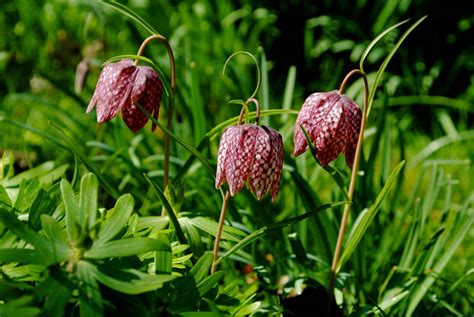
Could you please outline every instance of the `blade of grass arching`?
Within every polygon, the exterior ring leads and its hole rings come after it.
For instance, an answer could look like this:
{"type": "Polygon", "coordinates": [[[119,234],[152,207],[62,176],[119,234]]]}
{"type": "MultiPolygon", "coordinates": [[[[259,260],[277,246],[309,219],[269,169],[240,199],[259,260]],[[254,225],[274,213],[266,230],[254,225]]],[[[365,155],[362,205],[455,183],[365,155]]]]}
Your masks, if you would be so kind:
{"type": "Polygon", "coordinates": [[[103,0],[99,3],[102,3],[111,7],[126,16],[127,16],[151,34],[161,34],[154,28],[145,20],[132,10],[126,6],[122,4],[115,1],[107,0],[103,0]]]}
{"type": "Polygon", "coordinates": [[[457,230],[451,232],[451,242],[446,247],[445,252],[439,259],[433,268],[433,272],[436,273],[436,276],[431,274],[425,277],[421,283],[417,285],[411,296],[406,313],[408,316],[412,315],[418,305],[427,292],[435,281],[438,274],[440,274],[454,254],[458,247],[472,228],[474,221],[474,215],[470,209],[472,204],[474,201],[474,194],[471,194],[464,205],[457,220],[460,225],[455,229],[457,230]]]}
{"type": "Polygon", "coordinates": [[[346,242],[346,246],[338,263],[336,271],[339,271],[342,266],[349,258],[356,248],[359,243],[366,232],[369,226],[374,219],[384,199],[385,198],[397,179],[397,177],[401,170],[405,162],[401,161],[395,168],[392,172],[386,183],[377,197],[374,203],[370,207],[370,208],[360,214],[356,220],[354,224],[346,242]]]}
{"type": "Polygon", "coordinates": [[[110,195],[116,199],[120,196],[119,192],[115,189],[114,185],[110,182],[108,178],[103,175],[100,170],[94,162],[88,158],[82,149],[77,145],[75,141],[68,136],[64,131],[64,130],[54,123],[49,120],[49,124],[59,132],[63,140],[65,145],[63,146],[81,160],[88,170],[95,174],[98,179],[104,188],[110,195]]]}
{"type": "Polygon", "coordinates": [[[248,235],[235,245],[216,261],[218,265],[222,260],[227,257],[263,236],[272,231],[280,229],[301,221],[313,215],[323,211],[329,208],[344,204],[346,202],[336,202],[332,203],[328,203],[320,206],[303,214],[260,228],[248,235]]]}
{"type": "Polygon", "coordinates": [[[376,90],[380,80],[388,64],[398,49],[406,38],[427,16],[424,16],[412,25],[401,37],[389,53],[381,65],[377,73],[369,93],[367,109],[367,117],[369,116],[376,90]]]}
{"type": "Polygon", "coordinates": [[[435,112],[437,119],[447,136],[453,137],[454,138],[458,137],[458,133],[457,129],[450,116],[446,111],[442,110],[439,110],[435,112]]]}
{"type": "Polygon", "coordinates": [[[397,0],[387,0],[389,1],[384,1],[384,5],[373,25],[372,28],[374,32],[380,32],[383,28],[386,23],[390,18],[390,17],[394,14],[392,13],[397,11],[397,6],[399,5],[399,1],[397,0]]]}
{"type": "Polygon", "coordinates": [[[364,62],[371,50],[377,43],[383,37],[394,29],[403,24],[409,21],[409,19],[407,19],[392,26],[388,28],[378,35],[367,47],[364,51],[360,59],[359,65],[360,69],[360,70],[364,72],[363,65],[364,62]]]}
{"type": "MultiPolygon", "coordinates": [[[[267,110],[270,108],[269,104],[270,100],[269,95],[270,97],[270,92],[268,74],[267,60],[263,47],[258,47],[258,53],[260,53],[260,59],[261,81],[261,87],[260,94],[261,110],[267,110]]],[[[261,119],[261,124],[265,125],[269,125],[268,116],[261,119]]]]}
{"type": "Polygon", "coordinates": [[[420,231],[423,232],[424,230],[425,224],[428,218],[429,213],[434,209],[434,206],[438,198],[439,192],[443,182],[444,174],[443,169],[439,168],[437,164],[434,164],[432,168],[432,172],[430,180],[425,194],[423,198],[422,211],[421,224],[420,231]]]}
{"type": "Polygon", "coordinates": [[[187,244],[187,241],[185,236],[181,227],[174,211],[166,197],[158,184],[147,175],[145,173],[144,176],[150,184],[155,190],[155,192],[162,202],[175,229],[176,234],[180,243],[183,244],[187,244]]]}
{"type": "Polygon", "coordinates": [[[198,151],[193,147],[189,145],[182,140],[169,130],[162,124],[157,120],[150,114],[144,110],[142,106],[138,104],[135,104],[141,111],[147,115],[149,119],[153,121],[162,131],[168,135],[175,141],[183,147],[200,161],[206,168],[213,178],[215,178],[215,175],[214,170],[207,159],[198,151]]]}
{"type": "Polygon", "coordinates": [[[434,153],[440,149],[446,146],[457,142],[461,142],[474,140],[474,131],[463,131],[458,133],[458,137],[445,136],[437,139],[431,142],[421,151],[411,159],[408,165],[409,168],[413,168],[425,160],[434,153]]]}
{"type": "MultiPolygon", "coordinates": [[[[474,107],[472,103],[468,101],[459,99],[450,98],[442,96],[420,95],[413,96],[409,95],[407,96],[398,96],[390,97],[388,101],[390,107],[403,106],[412,106],[425,105],[431,107],[438,106],[442,106],[455,109],[462,111],[473,113],[474,111],[474,107]]],[[[374,102],[374,107],[378,106],[378,102],[374,102]]]]}
{"type": "Polygon", "coordinates": [[[344,185],[344,179],[342,175],[338,170],[331,167],[329,165],[325,167],[322,166],[317,158],[316,151],[316,150],[305,128],[301,125],[300,126],[300,127],[303,132],[305,137],[311,153],[316,162],[326,171],[329,173],[339,188],[343,195],[346,200],[350,200],[346,189],[344,185]]]}
{"type": "MultiPolygon", "coordinates": [[[[286,110],[290,110],[293,99],[294,90],[296,79],[296,70],[297,70],[295,66],[291,66],[289,69],[286,82],[284,93],[283,95],[282,108],[286,110]]],[[[283,123],[287,121],[289,116],[286,114],[282,116],[283,123]]]]}

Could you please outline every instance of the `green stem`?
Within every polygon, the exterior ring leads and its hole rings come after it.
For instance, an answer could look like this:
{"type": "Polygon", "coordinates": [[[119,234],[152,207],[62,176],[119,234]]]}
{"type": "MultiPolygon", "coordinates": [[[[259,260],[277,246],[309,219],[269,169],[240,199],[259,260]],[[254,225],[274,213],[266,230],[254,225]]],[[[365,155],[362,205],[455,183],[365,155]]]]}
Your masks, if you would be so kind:
{"type": "Polygon", "coordinates": [[[337,266],[342,248],[342,245],[349,215],[350,208],[352,204],[353,196],[355,189],[356,180],[361,153],[364,132],[365,130],[367,114],[367,109],[369,92],[367,78],[365,73],[359,69],[355,69],[348,73],[344,79],[339,89],[339,93],[342,94],[347,82],[352,75],[357,74],[363,78],[365,91],[364,94],[364,104],[362,113],[362,117],[358,140],[352,170],[348,193],[349,203],[345,205],[342,218],[337,241],[331,268],[331,274],[328,289],[328,312],[331,312],[332,301],[335,282],[337,271],[337,266]]]}
{"type": "Polygon", "coordinates": [[[224,196],[221,210],[219,222],[215,240],[214,242],[213,255],[213,260],[211,270],[211,274],[215,272],[217,264],[219,247],[223,228],[225,219],[225,214],[226,216],[228,202],[230,195],[229,191],[228,190],[224,196]]]}
{"type": "MultiPolygon", "coordinates": [[[[138,51],[137,56],[141,56],[146,46],[153,40],[157,40],[162,43],[166,46],[170,61],[171,69],[171,92],[169,98],[169,105],[167,115],[167,128],[170,132],[172,129],[172,125],[174,105],[176,82],[175,61],[172,49],[168,41],[164,36],[157,34],[153,34],[144,40],[140,47],[138,51]]],[[[171,139],[169,134],[165,134],[164,157],[164,167],[163,186],[164,190],[169,183],[169,167],[170,147],[171,139]]],[[[162,215],[166,215],[166,211],[164,208],[162,211],[162,215]]],[[[135,65],[138,65],[139,59],[135,60],[135,65]]]]}

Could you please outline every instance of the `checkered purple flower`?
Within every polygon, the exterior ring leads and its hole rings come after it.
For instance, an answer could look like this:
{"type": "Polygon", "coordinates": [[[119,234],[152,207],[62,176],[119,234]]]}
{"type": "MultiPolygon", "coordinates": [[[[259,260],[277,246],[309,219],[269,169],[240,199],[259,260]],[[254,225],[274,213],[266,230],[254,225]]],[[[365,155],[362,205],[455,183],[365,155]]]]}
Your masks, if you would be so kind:
{"type": "Polygon", "coordinates": [[[267,192],[271,192],[272,200],[275,200],[279,190],[282,166],[283,164],[283,144],[281,135],[276,131],[271,128],[264,126],[258,126],[254,124],[244,124],[228,127],[224,132],[221,138],[219,147],[218,156],[216,182],[216,188],[220,187],[226,180],[228,184],[230,193],[233,196],[239,192],[243,187],[247,183],[251,191],[261,200],[267,192]]]}
{"type": "MultiPolygon", "coordinates": [[[[122,117],[127,126],[135,133],[146,125],[148,119],[147,115],[142,112],[135,104],[141,105],[145,111],[151,114],[156,118],[158,117],[162,93],[162,83],[155,71],[150,67],[134,65],[131,60],[123,60],[116,63],[110,63],[105,66],[101,73],[94,93],[86,111],[88,114],[96,105],[97,109],[97,121],[100,123],[109,121],[114,117],[122,110],[122,117]]],[[[153,123],[152,132],[157,128],[153,123]]]]}
{"type": "Polygon", "coordinates": [[[305,128],[316,149],[316,156],[323,167],[326,166],[341,153],[345,154],[346,163],[352,168],[356,148],[361,124],[361,113],[360,109],[353,100],[335,90],[335,91],[320,93],[314,93],[306,99],[297,117],[294,134],[294,155],[297,156],[308,150],[308,144],[300,125],[305,128]]]}

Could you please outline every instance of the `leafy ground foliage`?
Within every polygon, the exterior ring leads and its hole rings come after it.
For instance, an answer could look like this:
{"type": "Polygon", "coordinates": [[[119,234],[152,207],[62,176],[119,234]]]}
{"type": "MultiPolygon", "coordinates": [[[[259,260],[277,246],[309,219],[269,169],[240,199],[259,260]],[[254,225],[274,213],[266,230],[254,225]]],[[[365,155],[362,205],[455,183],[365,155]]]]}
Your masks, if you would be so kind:
{"type": "MultiPolygon", "coordinates": [[[[472,225],[474,220],[472,183],[474,86],[471,39],[467,35],[474,27],[473,16],[461,8],[440,27],[438,11],[410,1],[388,1],[309,5],[297,0],[291,4],[247,1],[127,1],[124,6],[108,2],[84,1],[63,2],[11,0],[0,2],[0,316],[123,315],[151,316],[278,315],[324,314],[330,269],[343,209],[350,173],[341,156],[327,170],[320,167],[309,153],[292,157],[294,120],[307,94],[336,89],[346,73],[357,66],[365,48],[383,31],[408,17],[413,19],[387,33],[371,50],[364,65],[374,99],[367,124],[358,178],[335,287],[336,315],[464,315],[472,313],[473,295],[472,225]],[[151,132],[149,124],[137,134],[131,133],[119,118],[98,126],[94,116],[84,114],[104,62],[115,56],[136,53],[141,42],[156,30],[168,38],[176,58],[177,83],[173,130],[151,132]],[[262,76],[258,99],[262,107],[261,121],[282,133],[285,155],[280,192],[275,204],[267,197],[260,202],[246,189],[230,200],[216,272],[211,274],[212,250],[223,197],[214,180],[219,138],[224,128],[236,123],[240,108],[227,101],[248,96],[255,87],[255,72],[250,59],[237,55],[223,76],[221,71],[228,56],[241,49],[256,55],[262,76]],[[164,137],[172,132],[170,185],[163,189],[164,137]],[[82,61],[90,66],[82,82],[75,73],[82,61]],[[427,12],[429,17],[409,33],[405,33],[427,12]],[[291,14],[304,9],[304,18],[292,19],[291,14]],[[308,301],[313,310],[297,311],[308,301]],[[354,14],[366,15],[367,19],[357,19],[354,14]],[[444,35],[432,38],[430,32],[444,35]]],[[[170,73],[168,57],[161,45],[149,45],[145,53],[165,75],[170,73]]],[[[344,93],[363,105],[363,80],[354,80],[344,93]]],[[[164,93],[159,122],[165,127],[169,97],[164,93]]]]}

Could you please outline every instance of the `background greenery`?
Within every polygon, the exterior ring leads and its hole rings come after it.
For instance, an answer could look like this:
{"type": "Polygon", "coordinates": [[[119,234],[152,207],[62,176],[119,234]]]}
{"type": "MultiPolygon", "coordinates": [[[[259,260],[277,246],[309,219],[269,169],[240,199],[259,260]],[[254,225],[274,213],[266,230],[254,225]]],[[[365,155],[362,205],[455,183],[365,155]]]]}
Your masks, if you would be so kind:
{"type": "MultiPolygon", "coordinates": [[[[0,2],[0,154],[1,248],[0,313],[4,315],[23,309],[24,315],[110,313],[127,310],[151,315],[163,312],[183,315],[194,310],[237,314],[278,313],[291,308],[294,293],[302,290],[316,298],[325,298],[317,291],[325,287],[342,211],[341,206],[308,214],[312,209],[345,199],[331,177],[316,164],[309,153],[297,158],[291,157],[295,115],[286,113],[262,118],[262,122],[282,132],[286,157],[279,198],[273,205],[268,197],[259,203],[246,189],[231,201],[222,251],[236,250],[221,262],[223,271],[208,276],[209,259],[222,199],[211,175],[201,163],[195,161],[185,175],[183,165],[190,155],[183,147],[173,143],[171,177],[176,179],[163,195],[144,176],[160,185],[163,172],[163,132],[150,133],[150,126],[133,135],[119,118],[98,127],[94,114],[84,114],[104,61],[116,55],[136,53],[141,42],[149,35],[135,20],[97,1],[6,1],[0,2]],[[163,201],[170,202],[188,241],[180,241],[168,217],[160,217],[163,201]],[[76,68],[82,60],[91,66],[82,86],[76,83],[76,68]],[[47,291],[53,284],[64,290],[64,298],[56,298],[47,291]],[[50,255],[48,242],[60,246],[63,255],[50,255]],[[33,260],[32,249],[43,254],[44,261],[33,260]],[[134,249],[118,256],[113,248],[134,249]],[[85,207],[82,196],[98,202],[85,207]],[[302,215],[306,219],[284,222],[302,215]],[[237,244],[244,238],[248,245],[237,244]]],[[[472,9],[455,1],[448,7],[440,1],[282,1],[134,1],[123,2],[169,39],[175,54],[177,69],[177,99],[173,133],[195,148],[204,137],[211,140],[199,149],[214,169],[220,129],[212,129],[241,111],[227,100],[250,96],[256,84],[254,65],[243,55],[231,61],[226,77],[221,74],[226,57],[243,49],[257,55],[262,71],[262,86],[258,96],[263,109],[298,109],[310,92],[336,90],[347,72],[356,67],[363,50],[382,30],[409,17],[411,21],[388,34],[372,51],[364,66],[371,83],[381,63],[409,25],[428,13],[428,18],[411,33],[394,56],[382,78],[368,122],[361,170],[345,250],[353,250],[340,270],[335,298],[345,314],[469,315],[473,303],[472,272],[473,171],[474,47],[472,40],[474,17],[472,9]],[[404,159],[406,163],[397,175],[396,165],[404,159]]],[[[151,43],[144,52],[169,75],[169,63],[163,46],[151,43]]],[[[357,80],[345,92],[362,105],[362,82],[357,80]]],[[[347,185],[350,172],[340,157],[332,165],[341,171],[347,185]]],[[[159,121],[166,118],[167,104],[165,96],[159,121]]]]}

